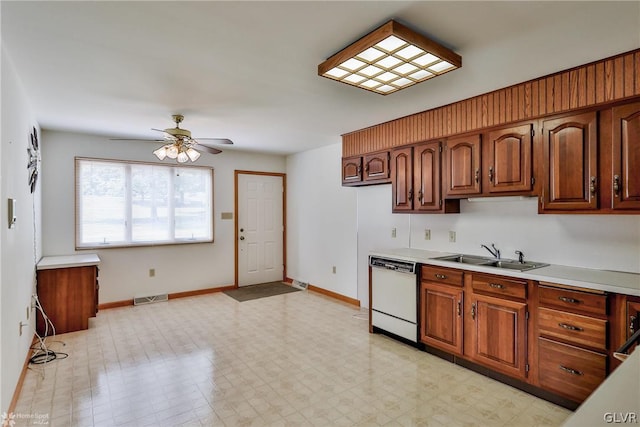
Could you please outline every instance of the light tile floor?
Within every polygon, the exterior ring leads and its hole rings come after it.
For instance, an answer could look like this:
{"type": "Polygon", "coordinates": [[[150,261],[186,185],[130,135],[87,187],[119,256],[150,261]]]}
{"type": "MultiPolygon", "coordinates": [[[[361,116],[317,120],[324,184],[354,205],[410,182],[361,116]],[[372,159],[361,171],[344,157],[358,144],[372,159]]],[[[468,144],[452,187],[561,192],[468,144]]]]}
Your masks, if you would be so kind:
{"type": "Polygon", "coordinates": [[[70,354],[68,358],[33,367],[28,371],[15,413],[31,418],[17,418],[17,426],[39,424],[59,426],[351,426],[559,426],[571,412],[567,410],[383,336],[369,334],[365,312],[309,291],[288,294],[240,303],[221,293],[174,300],[169,302],[101,311],[88,330],[56,336],[50,348],[70,354]]]}

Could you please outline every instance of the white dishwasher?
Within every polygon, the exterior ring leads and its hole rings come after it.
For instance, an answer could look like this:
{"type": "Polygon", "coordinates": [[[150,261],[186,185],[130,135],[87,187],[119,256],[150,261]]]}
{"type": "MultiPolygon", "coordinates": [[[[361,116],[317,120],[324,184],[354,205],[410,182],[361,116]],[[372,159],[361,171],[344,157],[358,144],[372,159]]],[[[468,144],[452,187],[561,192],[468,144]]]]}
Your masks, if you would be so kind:
{"type": "Polygon", "coordinates": [[[371,296],[372,300],[371,307],[372,327],[391,333],[414,343],[418,342],[417,313],[417,280],[416,267],[417,263],[409,261],[393,259],[373,255],[368,258],[371,269],[371,296]]]}

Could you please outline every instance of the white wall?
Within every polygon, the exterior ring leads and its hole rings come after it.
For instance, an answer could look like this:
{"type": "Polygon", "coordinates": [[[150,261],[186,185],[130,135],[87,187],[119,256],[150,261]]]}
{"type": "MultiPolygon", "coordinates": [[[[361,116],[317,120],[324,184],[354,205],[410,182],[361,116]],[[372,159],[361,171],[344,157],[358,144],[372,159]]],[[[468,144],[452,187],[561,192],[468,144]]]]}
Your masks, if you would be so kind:
{"type": "MultiPolygon", "coordinates": [[[[252,154],[227,149],[216,156],[205,154],[198,160],[198,165],[208,165],[214,167],[214,243],[133,248],[107,249],[86,252],[98,253],[101,259],[100,270],[100,303],[132,299],[136,296],[152,295],[165,292],[172,293],[232,285],[234,281],[234,220],[221,220],[221,212],[234,212],[234,169],[275,172],[285,172],[285,156],[252,154]],[[155,268],[155,277],[149,277],[150,268],[155,268]]],[[[43,250],[45,255],[60,255],[77,253],[74,249],[74,156],[146,161],[155,161],[151,151],[156,147],[148,142],[112,141],[105,137],[54,131],[43,131],[43,212],[43,250]]]]}
{"type": "Polygon", "coordinates": [[[356,189],[341,186],[341,144],[339,143],[289,156],[287,160],[287,195],[288,199],[287,218],[287,275],[291,278],[311,284],[351,298],[359,298],[355,257],[357,251],[356,196],[356,189]],[[332,266],[336,266],[336,274],[332,273],[332,266]]]}
{"type": "Polygon", "coordinates": [[[368,291],[367,252],[373,249],[403,247],[449,252],[486,255],[491,255],[479,245],[494,243],[502,252],[503,258],[516,258],[514,250],[521,250],[529,260],[580,267],[617,270],[640,273],[640,215],[538,215],[536,198],[505,202],[471,202],[461,200],[461,214],[391,214],[391,184],[373,187],[358,188],[358,293],[361,301],[368,301],[364,296],[368,291]],[[456,231],[456,243],[449,243],[449,231],[456,231]],[[431,241],[424,240],[424,229],[431,229],[431,241]],[[394,240],[390,236],[392,227],[397,227],[397,236],[394,240]]]}
{"type": "Polygon", "coordinates": [[[35,290],[35,264],[41,253],[41,179],[35,193],[31,194],[28,183],[27,150],[33,126],[39,130],[20,80],[3,47],[2,51],[1,98],[1,107],[0,188],[0,328],[1,333],[0,356],[0,412],[7,411],[32,340],[34,331],[34,318],[31,314],[27,321],[27,309],[31,303],[31,296],[35,290]],[[17,221],[15,228],[8,229],[8,198],[16,199],[17,221]],[[20,337],[19,332],[20,322],[28,323],[20,337]]]}

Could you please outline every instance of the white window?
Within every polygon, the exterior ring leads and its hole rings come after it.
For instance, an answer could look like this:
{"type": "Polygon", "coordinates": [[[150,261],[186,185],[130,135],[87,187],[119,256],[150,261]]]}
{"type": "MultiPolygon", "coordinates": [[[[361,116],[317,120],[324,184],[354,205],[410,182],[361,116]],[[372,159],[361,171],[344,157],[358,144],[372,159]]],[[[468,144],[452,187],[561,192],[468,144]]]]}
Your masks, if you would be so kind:
{"type": "Polygon", "coordinates": [[[208,167],[180,166],[81,158],[76,158],[76,245],[77,249],[185,243],[213,242],[213,169],[208,167]]]}

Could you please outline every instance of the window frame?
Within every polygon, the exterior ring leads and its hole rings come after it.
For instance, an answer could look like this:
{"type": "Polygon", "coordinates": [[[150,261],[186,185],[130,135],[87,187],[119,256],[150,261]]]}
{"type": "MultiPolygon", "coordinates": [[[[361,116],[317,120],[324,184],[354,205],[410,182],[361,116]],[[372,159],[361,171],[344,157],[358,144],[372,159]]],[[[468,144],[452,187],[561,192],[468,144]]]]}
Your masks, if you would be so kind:
{"type": "MultiPolygon", "coordinates": [[[[215,239],[215,193],[214,189],[215,175],[215,171],[213,167],[209,166],[174,164],[129,160],[125,160],[105,158],[96,158],[75,156],[74,159],[74,233],[75,250],[86,250],[107,249],[164,246],[202,244],[214,243],[215,239]],[[142,165],[160,167],[165,167],[174,171],[177,169],[201,169],[210,171],[211,177],[210,189],[211,188],[210,200],[211,212],[210,216],[211,220],[211,238],[203,240],[179,239],[175,239],[170,241],[148,242],[132,242],[124,244],[119,242],[114,244],[95,244],[85,245],[80,242],[80,193],[79,176],[80,162],[82,161],[101,162],[114,164],[122,166],[135,165],[142,165]]],[[[125,195],[126,199],[129,203],[132,199],[131,195],[132,189],[130,185],[125,195]]],[[[131,236],[131,227],[129,226],[126,232],[126,236],[131,236]]],[[[132,223],[131,218],[127,217],[128,223],[132,223]]],[[[127,181],[130,182],[130,174],[127,181]]],[[[131,213],[131,208],[127,210],[131,213]]]]}

